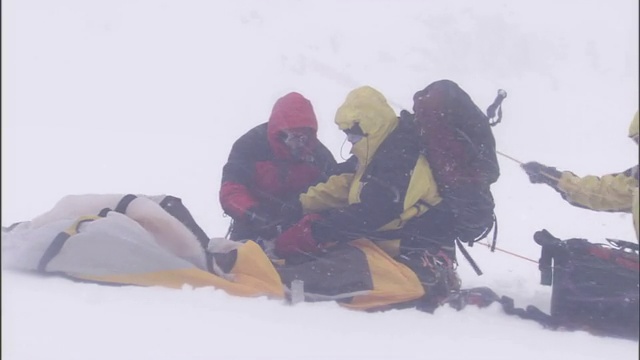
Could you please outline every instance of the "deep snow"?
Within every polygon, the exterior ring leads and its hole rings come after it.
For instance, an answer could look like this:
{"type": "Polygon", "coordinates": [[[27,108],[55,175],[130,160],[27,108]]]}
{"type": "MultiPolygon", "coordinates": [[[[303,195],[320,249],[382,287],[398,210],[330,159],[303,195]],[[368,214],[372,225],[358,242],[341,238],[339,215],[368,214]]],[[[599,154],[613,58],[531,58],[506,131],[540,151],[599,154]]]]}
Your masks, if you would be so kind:
{"type": "MultiPolygon", "coordinates": [[[[2,225],[32,218],[49,209],[62,196],[72,193],[163,193],[180,196],[209,236],[224,236],[228,225],[217,200],[222,167],[234,140],[250,128],[267,120],[273,101],[290,91],[299,91],[313,102],[320,125],[320,137],[338,159],[348,157],[348,147],[333,121],[334,112],[352,88],[366,84],[381,90],[397,110],[410,107],[412,94],[434,80],[449,78],[459,83],[482,108],[490,104],[498,87],[508,90],[503,123],[494,129],[500,151],[522,161],[535,160],[583,175],[621,171],[637,163],[637,146],[626,138],[628,124],[638,107],[638,2],[630,0],[604,1],[363,1],[135,1],[2,1],[2,225]]],[[[215,289],[107,287],[2,271],[2,356],[7,359],[347,359],[461,359],[637,359],[637,342],[544,330],[538,324],[507,316],[496,306],[482,310],[470,308],[458,313],[446,307],[431,315],[409,310],[372,314],[349,311],[331,303],[288,306],[276,301],[232,297],[215,289]]],[[[498,247],[537,261],[540,249],[532,240],[533,232],[545,227],[559,237],[585,237],[601,243],[605,237],[635,239],[629,214],[591,212],[568,205],[549,187],[530,184],[516,162],[501,156],[502,179],[493,187],[500,227],[498,247]]],[[[533,304],[547,311],[551,289],[541,286],[536,263],[479,246],[469,249],[485,274],[478,278],[462,258],[459,269],[465,287],[486,286],[515,299],[518,306],[533,304]]]]}

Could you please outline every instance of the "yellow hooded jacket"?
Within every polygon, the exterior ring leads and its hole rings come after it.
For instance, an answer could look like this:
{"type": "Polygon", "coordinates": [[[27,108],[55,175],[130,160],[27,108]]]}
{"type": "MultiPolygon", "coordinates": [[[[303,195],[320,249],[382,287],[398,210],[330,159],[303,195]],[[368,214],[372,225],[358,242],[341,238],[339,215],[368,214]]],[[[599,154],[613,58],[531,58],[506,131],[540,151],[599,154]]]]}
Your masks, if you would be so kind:
{"type": "MultiPolygon", "coordinates": [[[[638,164],[623,172],[606,175],[601,177],[593,176],[580,177],[568,171],[563,172],[556,187],[561,193],[564,199],[575,205],[598,211],[612,211],[629,212],[633,214],[633,219],[637,240],[639,236],[639,197],[638,193],[639,181],[638,164]]],[[[629,136],[637,141],[638,135],[638,111],[632,121],[629,131],[629,136]]]]}
{"type": "Polygon", "coordinates": [[[355,223],[370,231],[384,231],[402,228],[407,221],[426,212],[431,207],[441,202],[436,183],[426,158],[420,154],[417,140],[413,140],[414,132],[401,130],[399,120],[383,95],[369,86],[364,86],[350,92],[342,106],[337,110],[335,121],[339,128],[344,131],[358,124],[365,136],[353,145],[351,152],[358,158],[358,166],[355,173],[332,176],[328,181],[309,188],[300,198],[305,213],[313,213],[333,209],[345,209],[344,216],[345,226],[355,223]]]}

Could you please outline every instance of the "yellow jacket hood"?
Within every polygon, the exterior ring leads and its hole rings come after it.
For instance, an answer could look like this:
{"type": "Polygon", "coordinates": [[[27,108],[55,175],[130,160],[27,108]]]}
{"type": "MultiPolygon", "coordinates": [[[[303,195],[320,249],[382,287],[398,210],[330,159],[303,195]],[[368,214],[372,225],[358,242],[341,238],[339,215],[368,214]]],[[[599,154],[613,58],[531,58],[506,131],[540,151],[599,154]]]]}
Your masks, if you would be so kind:
{"type": "Polygon", "coordinates": [[[336,112],[335,122],[342,131],[346,130],[358,124],[366,136],[360,141],[353,145],[351,152],[363,163],[367,163],[387,136],[395,129],[398,123],[397,117],[394,111],[388,104],[386,99],[379,91],[369,86],[364,86],[355,89],[348,94],[346,99],[336,112]]]}

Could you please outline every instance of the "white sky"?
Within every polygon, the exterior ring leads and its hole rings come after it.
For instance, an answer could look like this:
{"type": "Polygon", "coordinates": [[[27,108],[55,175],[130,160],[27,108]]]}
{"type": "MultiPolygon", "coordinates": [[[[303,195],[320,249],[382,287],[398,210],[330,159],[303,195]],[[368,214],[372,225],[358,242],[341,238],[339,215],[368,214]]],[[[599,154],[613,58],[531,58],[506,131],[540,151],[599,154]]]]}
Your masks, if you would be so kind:
{"type": "MultiPolygon", "coordinates": [[[[343,137],[333,122],[335,111],[352,88],[368,83],[383,92],[397,109],[410,106],[413,93],[435,80],[446,78],[456,81],[485,109],[499,87],[508,90],[503,123],[493,130],[501,151],[523,161],[535,160],[583,175],[620,171],[638,163],[637,146],[626,138],[628,125],[638,106],[638,2],[633,0],[599,1],[373,1],[151,1],[6,0],[2,2],[2,225],[31,218],[49,209],[62,196],[73,193],[165,193],[180,197],[210,236],[223,236],[228,228],[217,198],[222,168],[234,139],[268,118],[273,101],[290,91],[299,91],[313,102],[320,124],[320,137],[339,160],[343,137]]],[[[484,310],[468,309],[458,314],[445,308],[432,316],[408,310],[377,314],[354,313],[332,304],[304,304],[292,308],[264,299],[240,299],[209,289],[111,288],[2,272],[2,356],[8,359],[212,359],[304,358],[323,359],[422,359],[438,354],[438,358],[601,359],[637,359],[637,343],[543,330],[536,324],[504,316],[497,307],[484,310]]],[[[540,249],[532,240],[532,233],[544,227],[560,237],[584,237],[600,242],[606,237],[634,239],[630,215],[598,213],[571,207],[549,188],[530,184],[516,163],[501,157],[502,176],[494,187],[500,228],[498,247],[536,260],[540,249]]],[[[550,290],[540,285],[536,264],[477,246],[470,251],[486,274],[477,278],[463,259],[459,268],[465,287],[486,285],[515,298],[518,306],[533,304],[547,310],[550,290]]]]}

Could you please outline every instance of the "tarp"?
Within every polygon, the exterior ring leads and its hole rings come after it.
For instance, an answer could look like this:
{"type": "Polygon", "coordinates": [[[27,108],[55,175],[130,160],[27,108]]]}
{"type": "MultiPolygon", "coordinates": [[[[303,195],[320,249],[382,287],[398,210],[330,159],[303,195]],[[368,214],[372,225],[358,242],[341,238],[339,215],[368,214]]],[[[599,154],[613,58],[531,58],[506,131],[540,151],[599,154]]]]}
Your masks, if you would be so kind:
{"type": "Polygon", "coordinates": [[[334,300],[349,308],[367,310],[408,302],[422,297],[425,293],[415,274],[403,264],[397,262],[373,242],[363,238],[337,247],[319,256],[298,264],[287,264],[281,260],[270,258],[257,243],[249,239],[237,242],[221,238],[211,238],[206,251],[191,229],[163,208],[167,195],[154,196],[114,194],[100,195],[69,195],[59,201],[51,210],[33,219],[2,230],[2,265],[4,269],[20,270],[59,275],[74,279],[99,283],[177,288],[187,285],[197,287],[212,286],[233,295],[249,297],[264,296],[277,299],[289,297],[292,281],[301,280],[304,291],[303,296],[308,301],[334,300]]]}

